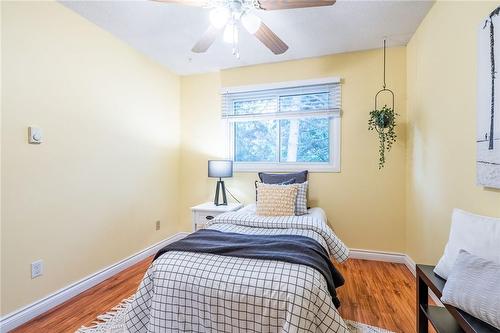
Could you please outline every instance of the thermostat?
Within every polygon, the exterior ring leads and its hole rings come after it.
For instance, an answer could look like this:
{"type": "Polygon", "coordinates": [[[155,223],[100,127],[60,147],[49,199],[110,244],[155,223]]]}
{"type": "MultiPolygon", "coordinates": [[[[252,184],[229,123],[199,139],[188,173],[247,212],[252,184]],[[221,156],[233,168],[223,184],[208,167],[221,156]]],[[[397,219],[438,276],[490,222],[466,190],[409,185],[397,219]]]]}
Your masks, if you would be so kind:
{"type": "Polygon", "coordinates": [[[42,143],[42,132],[40,128],[31,126],[28,128],[29,142],[31,144],[38,144],[42,143]]]}

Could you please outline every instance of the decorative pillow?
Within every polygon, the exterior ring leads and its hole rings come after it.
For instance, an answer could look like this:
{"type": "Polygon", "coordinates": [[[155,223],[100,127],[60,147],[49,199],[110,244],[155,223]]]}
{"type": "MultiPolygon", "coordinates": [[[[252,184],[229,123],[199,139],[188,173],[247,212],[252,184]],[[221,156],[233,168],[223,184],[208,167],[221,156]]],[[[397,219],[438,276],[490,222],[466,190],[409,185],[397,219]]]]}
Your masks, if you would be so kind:
{"type": "MultiPolygon", "coordinates": [[[[283,186],[292,184],[296,186],[298,190],[295,205],[295,215],[298,216],[303,215],[308,213],[307,201],[308,183],[306,180],[306,182],[299,184],[295,184],[287,182],[286,182],[279,184],[266,184],[268,185],[283,186]]],[[[258,201],[257,190],[258,184],[265,184],[257,181],[255,182],[256,192],[256,201],[258,201]]],[[[294,179],[290,180],[291,181],[294,179]]]]}
{"type": "Polygon", "coordinates": [[[459,308],[477,318],[499,329],[500,329],[500,264],[480,258],[465,251],[461,250],[452,268],[443,290],[441,301],[452,306],[459,308]]]}
{"type": "Polygon", "coordinates": [[[276,174],[260,172],[259,171],[258,175],[261,181],[266,184],[279,184],[290,180],[291,179],[295,179],[294,183],[305,183],[308,179],[308,170],[295,173],[290,173],[276,174]]]}
{"type": "MultiPolygon", "coordinates": [[[[295,182],[295,178],[291,178],[293,179],[290,179],[284,182],[277,184],[280,185],[287,185],[294,184],[295,182]]],[[[257,202],[257,184],[260,182],[256,181],[255,182],[255,199],[257,202]]]]}
{"type": "Polygon", "coordinates": [[[258,198],[256,208],[256,214],[263,216],[293,216],[295,213],[295,203],[298,191],[297,185],[275,185],[260,183],[257,184],[258,198]]]}
{"type": "Polygon", "coordinates": [[[308,181],[305,182],[300,184],[294,184],[297,186],[298,190],[295,206],[295,215],[299,216],[302,215],[307,214],[307,197],[308,185],[308,181]]]}
{"type": "Polygon", "coordinates": [[[433,271],[443,278],[447,279],[460,250],[463,249],[472,254],[494,262],[500,265],[500,218],[496,218],[477,215],[458,209],[454,209],[452,219],[452,224],[448,242],[445,248],[444,253],[433,271]]]}

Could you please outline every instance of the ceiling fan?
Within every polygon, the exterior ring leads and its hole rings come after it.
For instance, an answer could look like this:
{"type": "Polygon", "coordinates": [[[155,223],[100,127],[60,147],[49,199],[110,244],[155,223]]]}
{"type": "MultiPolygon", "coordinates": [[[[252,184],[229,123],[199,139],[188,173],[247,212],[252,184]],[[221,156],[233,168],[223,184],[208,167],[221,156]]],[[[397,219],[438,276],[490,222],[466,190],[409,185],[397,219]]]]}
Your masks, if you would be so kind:
{"type": "Polygon", "coordinates": [[[219,32],[223,30],[223,41],[233,44],[233,54],[239,58],[239,52],[238,43],[240,27],[242,26],[259,40],[276,55],[282,54],[287,51],[288,45],[284,42],[257,16],[253,12],[257,10],[277,10],[325,6],[329,6],[334,4],[337,0],[155,0],[160,2],[181,4],[206,8],[213,8],[210,12],[210,25],[201,38],[192,48],[192,52],[199,53],[205,53],[215,40],[219,32]]]}

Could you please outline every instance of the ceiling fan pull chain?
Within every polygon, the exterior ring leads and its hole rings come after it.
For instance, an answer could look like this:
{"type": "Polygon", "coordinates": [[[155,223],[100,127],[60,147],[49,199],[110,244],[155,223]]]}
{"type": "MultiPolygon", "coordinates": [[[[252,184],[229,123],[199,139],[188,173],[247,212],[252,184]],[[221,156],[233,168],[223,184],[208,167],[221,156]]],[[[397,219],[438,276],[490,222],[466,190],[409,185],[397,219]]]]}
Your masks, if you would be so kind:
{"type": "Polygon", "coordinates": [[[232,52],[234,56],[238,59],[240,58],[239,47],[239,39],[238,32],[239,34],[238,27],[235,23],[233,26],[232,33],[232,41],[233,47],[232,52]]]}
{"type": "Polygon", "coordinates": [[[239,47],[237,43],[235,43],[234,45],[233,43],[232,54],[238,59],[240,59],[240,56],[239,47]]]}

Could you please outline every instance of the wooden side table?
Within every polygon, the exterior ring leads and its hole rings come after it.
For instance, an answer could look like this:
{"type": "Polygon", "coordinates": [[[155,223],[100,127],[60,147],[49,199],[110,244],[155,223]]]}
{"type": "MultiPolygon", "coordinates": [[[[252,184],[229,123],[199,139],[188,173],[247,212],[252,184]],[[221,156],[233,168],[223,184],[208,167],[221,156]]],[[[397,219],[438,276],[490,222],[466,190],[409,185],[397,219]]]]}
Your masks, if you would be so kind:
{"type": "Polygon", "coordinates": [[[492,333],[500,333],[500,331],[492,326],[466,313],[461,310],[449,305],[445,305],[445,307],[435,306],[428,304],[428,290],[430,289],[437,297],[441,298],[443,289],[446,281],[433,272],[434,266],[424,265],[417,265],[416,270],[417,280],[416,278],[417,296],[416,302],[417,308],[417,333],[428,333],[428,323],[429,321],[438,333],[451,333],[460,332],[473,333],[477,332],[492,333]]]}
{"type": "Polygon", "coordinates": [[[227,212],[236,211],[243,207],[243,204],[239,203],[230,203],[227,205],[221,205],[217,206],[212,202],[208,202],[192,207],[191,206],[192,215],[193,231],[195,231],[206,226],[207,223],[218,215],[227,212]]]}

